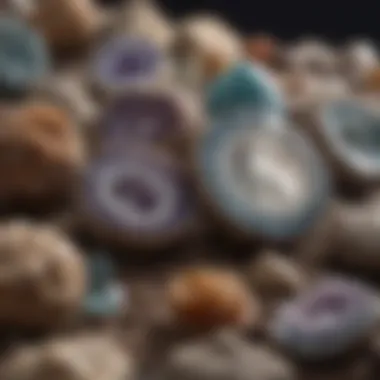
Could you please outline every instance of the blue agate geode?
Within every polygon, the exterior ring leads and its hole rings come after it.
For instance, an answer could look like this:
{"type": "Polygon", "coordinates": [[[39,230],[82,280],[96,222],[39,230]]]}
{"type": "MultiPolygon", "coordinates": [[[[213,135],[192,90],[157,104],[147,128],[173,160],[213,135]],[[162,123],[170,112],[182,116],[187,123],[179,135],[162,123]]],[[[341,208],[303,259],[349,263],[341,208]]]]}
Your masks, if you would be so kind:
{"type": "Polygon", "coordinates": [[[4,96],[17,95],[26,91],[45,74],[49,67],[50,62],[48,51],[43,38],[28,26],[21,21],[10,17],[0,16],[0,95],[4,96]]]}
{"type": "Polygon", "coordinates": [[[268,240],[288,240],[302,234],[317,221],[328,205],[330,190],[330,176],[321,158],[311,142],[304,136],[290,128],[271,129],[247,127],[234,128],[212,128],[203,136],[196,151],[196,164],[200,182],[211,204],[222,218],[249,236],[260,236],[268,240]]]}
{"type": "Polygon", "coordinates": [[[349,170],[355,175],[363,176],[375,179],[380,178],[380,114],[372,108],[361,102],[349,99],[332,101],[326,105],[320,110],[319,117],[320,124],[319,128],[326,145],[330,152],[345,168],[349,170]]]}

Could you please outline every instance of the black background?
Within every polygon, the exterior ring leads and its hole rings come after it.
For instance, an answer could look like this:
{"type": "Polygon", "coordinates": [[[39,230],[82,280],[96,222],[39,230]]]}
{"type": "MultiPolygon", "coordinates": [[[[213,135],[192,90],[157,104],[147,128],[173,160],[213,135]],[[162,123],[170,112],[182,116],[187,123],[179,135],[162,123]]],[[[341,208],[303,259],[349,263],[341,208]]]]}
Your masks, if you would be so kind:
{"type": "MultiPolygon", "coordinates": [[[[380,0],[344,1],[313,1],[253,0],[157,0],[171,16],[180,16],[198,11],[215,11],[219,13],[244,33],[258,32],[269,32],[284,40],[292,40],[301,36],[315,36],[329,39],[333,42],[340,43],[347,39],[357,37],[370,37],[375,40],[380,39],[380,0]]],[[[106,1],[119,1],[117,0],[102,0],[106,1]]]]}

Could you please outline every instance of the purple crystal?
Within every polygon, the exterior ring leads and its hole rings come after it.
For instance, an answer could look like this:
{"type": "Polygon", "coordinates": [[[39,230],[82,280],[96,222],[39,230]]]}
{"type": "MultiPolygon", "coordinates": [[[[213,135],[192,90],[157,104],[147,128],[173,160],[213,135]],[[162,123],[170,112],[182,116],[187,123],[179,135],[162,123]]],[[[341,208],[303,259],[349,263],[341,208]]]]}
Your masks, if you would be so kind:
{"type": "Polygon", "coordinates": [[[120,155],[107,156],[91,164],[84,178],[84,184],[82,196],[82,208],[89,216],[109,224],[113,228],[126,232],[141,233],[161,233],[175,229],[188,222],[193,218],[195,210],[195,199],[193,191],[188,179],[174,161],[151,151],[141,151],[130,149],[127,153],[120,155]],[[111,171],[116,167],[121,170],[113,183],[107,184],[111,179],[104,180],[103,174],[111,171]],[[106,187],[112,190],[106,190],[106,195],[98,189],[106,187]]]}
{"type": "Polygon", "coordinates": [[[327,313],[339,314],[345,312],[349,304],[349,298],[345,294],[341,294],[337,293],[338,294],[323,294],[313,302],[305,312],[311,318],[320,316],[321,315],[327,313]]]}
{"type": "Polygon", "coordinates": [[[95,58],[95,75],[105,86],[122,86],[132,82],[153,78],[156,74],[162,58],[160,53],[154,45],[148,41],[122,36],[124,37],[117,37],[106,43],[100,50],[95,58]]]}
{"type": "Polygon", "coordinates": [[[113,185],[115,186],[115,196],[116,196],[130,200],[133,200],[137,207],[142,210],[148,210],[156,206],[158,201],[156,194],[150,189],[141,181],[137,179],[125,179],[113,185]]]}
{"type": "Polygon", "coordinates": [[[166,96],[157,94],[141,93],[131,93],[125,95],[110,106],[106,112],[104,117],[100,124],[99,132],[101,141],[105,146],[109,146],[112,152],[116,146],[124,147],[125,144],[131,141],[156,142],[161,142],[179,135],[183,129],[184,123],[181,111],[175,101],[166,96]]]}

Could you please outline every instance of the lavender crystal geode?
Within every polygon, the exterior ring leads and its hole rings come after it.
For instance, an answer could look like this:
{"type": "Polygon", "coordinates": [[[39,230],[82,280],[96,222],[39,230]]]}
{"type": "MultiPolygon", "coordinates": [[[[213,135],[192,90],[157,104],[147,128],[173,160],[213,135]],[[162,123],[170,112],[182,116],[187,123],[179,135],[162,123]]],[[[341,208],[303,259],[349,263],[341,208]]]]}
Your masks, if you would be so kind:
{"type": "Polygon", "coordinates": [[[144,239],[174,233],[188,225],[194,214],[195,201],[192,192],[191,187],[185,174],[175,161],[170,157],[144,147],[143,149],[131,148],[123,154],[107,155],[91,163],[85,175],[81,195],[81,208],[87,218],[99,225],[125,235],[144,240],[144,239]]]}
{"type": "Polygon", "coordinates": [[[181,136],[185,128],[185,120],[179,105],[173,98],[168,95],[159,93],[139,92],[129,92],[116,99],[107,109],[104,116],[100,122],[98,133],[100,145],[107,151],[124,150],[127,143],[136,142],[163,143],[167,141],[181,136]]]}
{"type": "Polygon", "coordinates": [[[308,360],[323,360],[343,353],[348,350],[362,338],[368,334],[378,321],[377,303],[374,295],[371,290],[363,285],[352,280],[339,277],[328,277],[321,280],[310,289],[306,290],[294,299],[280,306],[270,324],[270,334],[277,343],[297,355],[308,360]]]}
{"type": "Polygon", "coordinates": [[[143,39],[130,37],[122,35],[114,37],[106,42],[97,52],[93,61],[93,73],[95,82],[107,90],[122,90],[130,85],[134,85],[142,83],[148,83],[156,78],[162,66],[163,56],[156,46],[150,41],[143,39]]]}

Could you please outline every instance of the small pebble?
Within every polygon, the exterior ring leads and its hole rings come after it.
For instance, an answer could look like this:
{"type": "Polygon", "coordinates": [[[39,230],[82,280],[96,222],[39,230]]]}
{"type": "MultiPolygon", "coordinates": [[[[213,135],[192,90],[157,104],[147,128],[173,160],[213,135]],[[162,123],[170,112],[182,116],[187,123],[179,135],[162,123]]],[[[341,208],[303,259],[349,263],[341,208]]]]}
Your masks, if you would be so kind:
{"type": "Polygon", "coordinates": [[[380,249],[380,194],[377,192],[361,202],[353,204],[342,202],[337,205],[335,216],[336,231],[334,235],[334,249],[333,254],[335,258],[339,263],[348,265],[358,269],[359,268],[372,272],[377,270],[380,266],[380,258],[378,253],[380,249]]]}
{"type": "Polygon", "coordinates": [[[203,328],[209,328],[227,325],[243,325],[250,324],[254,325],[258,320],[260,313],[260,306],[255,298],[251,296],[249,290],[246,285],[238,275],[233,272],[210,267],[211,268],[193,268],[177,274],[169,280],[168,287],[168,294],[169,300],[176,318],[179,323],[192,327],[203,328]]]}
{"type": "Polygon", "coordinates": [[[249,271],[249,279],[254,288],[267,297],[280,296],[293,296],[302,290],[307,283],[307,276],[297,262],[290,258],[271,251],[264,251],[256,258],[254,260],[249,271]]]}
{"type": "Polygon", "coordinates": [[[321,41],[310,39],[306,39],[298,42],[285,51],[286,60],[290,69],[300,72],[306,72],[318,75],[327,75],[333,73],[337,70],[337,56],[332,48],[323,42],[321,41]]]}
{"type": "Polygon", "coordinates": [[[351,83],[355,86],[360,85],[365,78],[367,77],[369,73],[379,65],[379,56],[376,47],[368,40],[355,40],[349,42],[344,48],[341,54],[341,69],[351,83]]]}
{"type": "Polygon", "coordinates": [[[39,0],[33,10],[29,18],[33,24],[43,34],[53,50],[60,51],[70,49],[82,49],[90,43],[104,24],[103,15],[100,9],[97,8],[92,0],[57,0],[53,1],[47,0],[39,0]]]}
{"type": "Polygon", "coordinates": [[[243,57],[243,47],[239,36],[235,30],[230,26],[216,16],[207,14],[191,15],[183,20],[178,27],[178,31],[175,43],[177,54],[177,62],[179,70],[179,80],[184,82],[191,87],[203,86],[211,81],[243,57]]]}
{"type": "Polygon", "coordinates": [[[167,52],[173,43],[175,36],[175,29],[172,22],[162,11],[155,0],[130,0],[124,3],[116,18],[116,32],[122,34],[133,36],[148,40],[160,50],[164,52],[167,52]]]}

